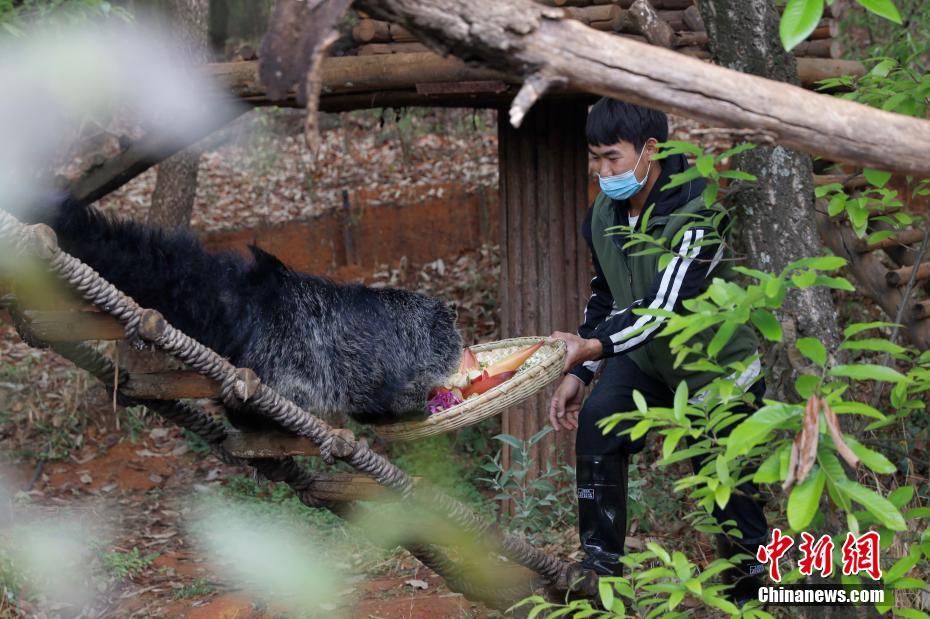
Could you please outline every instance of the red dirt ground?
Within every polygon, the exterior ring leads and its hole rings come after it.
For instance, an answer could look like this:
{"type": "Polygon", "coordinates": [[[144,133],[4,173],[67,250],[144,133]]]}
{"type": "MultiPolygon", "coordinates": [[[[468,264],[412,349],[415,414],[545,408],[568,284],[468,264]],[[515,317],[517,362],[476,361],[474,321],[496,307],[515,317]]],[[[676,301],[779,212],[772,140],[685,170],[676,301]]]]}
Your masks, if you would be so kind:
{"type": "MultiPolygon", "coordinates": [[[[223,576],[186,539],[183,520],[191,493],[222,484],[227,477],[238,472],[211,457],[192,453],[178,429],[150,429],[134,443],[113,433],[88,440],[83,450],[64,461],[49,463],[27,493],[29,509],[51,514],[66,508],[77,513],[91,513],[113,533],[108,551],[127,551],[138,547],[142,554],[158,553],[157,557],[137,575],[121,581],[102,581],[97,583],[98,596],[90,616],[115,617],[264,618],[292,616],[285,608],[276,608],[225,582],[223,576]],[[213,591],[176,600],[176,591],[203,582],[209,583],[213,591]]],[[[410,559],[398,561],[388,572],[362,576],[342,608],[334,608],[332,614],[337,616],[391,619],[487,617],[490,611],[449,591],[435,574],[410,559]]],[[[14,491],[26,488],[33,473],[32,464],[0,465],[0,475],[14,491]]]]}

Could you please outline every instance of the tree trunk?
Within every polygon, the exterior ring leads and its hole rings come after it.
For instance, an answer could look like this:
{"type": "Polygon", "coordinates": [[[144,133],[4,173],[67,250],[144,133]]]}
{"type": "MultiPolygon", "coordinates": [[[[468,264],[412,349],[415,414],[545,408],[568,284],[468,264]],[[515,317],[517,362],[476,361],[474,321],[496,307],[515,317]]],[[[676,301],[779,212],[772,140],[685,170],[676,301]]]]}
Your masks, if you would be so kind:
{"type": "MultiPolygon", "coordinates": [[[[195,146],[171,156],[158,166],[156,183],[147,223],[166,228],[189,227],[196,191],[201,152],[195,146]]],[[[179,40],[187,57],[194,63],[204,63],[207,58],[209,15],[209,0],[169,0],[168,5],[173,27],[180,31],[179,40]]]]}
{"type": "MultiPolygon", "coordinates": [[[[147,219],[148,224],[168,229],[189,228],[196,191],[201,152],[194,146],[175,154],[158,165],[155,187],[147,219]]],[[[182,52],[192,63],[203,64],[207,60],[209,14],[209,0],[170,0],[166,3],[172,29],[178,32],[178,41],[182,48],[182,52]]],[[[163,357],[144,354],[123,342],[119,342],[117,353],[123,364],[131,372],[158,372],[170,369],[172,365],[163,357]]]]}
{"type": "MultiPolygon", "coordinates": [[[[735,191],[731,203],[739,215],[739,241],[752,267],[767,271],[779,271],[789,263],[800,258],[824,253],[813,212],[812,162],[810,156],[779,146],[761,146],[735,157],[734,166],[756,176],[758,180],[735,191]]],[[[799,81],[794,57],[783,48],[778,36],[779,17],[772,0],[701,0],[699,6],[708,32],[710,50],[716,62],[731,69],[797,85],[799,81]]],[[[829,289],[808,288],[794,291],[787,296],[779,318],[796,324],[796,337],[816,337],[829,348],[837,346],[840,340],[835,309],[829,289]]],[[[769,367],[774,379],[772,387],[780,399],[793,400],[793,372],[784,354],[769,367]]]]}

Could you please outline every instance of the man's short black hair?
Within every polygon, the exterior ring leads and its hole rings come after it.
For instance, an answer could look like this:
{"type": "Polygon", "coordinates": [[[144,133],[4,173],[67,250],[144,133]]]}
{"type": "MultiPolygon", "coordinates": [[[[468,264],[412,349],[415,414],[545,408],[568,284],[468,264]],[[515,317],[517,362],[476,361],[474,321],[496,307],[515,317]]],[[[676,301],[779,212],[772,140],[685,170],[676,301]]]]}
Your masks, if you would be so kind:
{"type": "Polygon", "coordinates": [[[586,129],[587,142],[591,145],[608,146],[622,141],[631,142],[638,151],[650,137],[662,143],[668,139],[668,122],[666,114],[656,110],[605,97],[592,106],[587,118],[586,129]]]}

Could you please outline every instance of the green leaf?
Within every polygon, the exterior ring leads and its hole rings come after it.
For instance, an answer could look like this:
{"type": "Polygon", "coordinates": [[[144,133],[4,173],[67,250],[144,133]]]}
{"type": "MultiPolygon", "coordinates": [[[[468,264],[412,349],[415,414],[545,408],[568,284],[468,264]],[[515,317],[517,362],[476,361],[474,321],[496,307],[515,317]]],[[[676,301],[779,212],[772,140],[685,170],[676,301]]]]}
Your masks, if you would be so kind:
{"type": "Polygon", "coordinates": [[[891,172],[884,171],[868,168],[864,168],[863,174],[869,183],[877,187],[883,187],[890,179],[892,175],[891,172]]]}
{"type": "Polygon", "coordinates": [[[848,413],[857,414],[881,420],[885,420],[886,416],[877,409],[868,404],[857,402],[840,402],[831,406],[835,413],[840,414],[848,413]]]}
{"type": "Polygon", "coordinates": [[[761,441],[771,432],[778,428],[788,420],[799,417],[802,411],[801,407],[779,403],[764,406],[748,417],[735,427],[727,439],[727,446],[726,457],[730,458],[735,455],[744,454],[761,441]]]}
{"type": "Polygon", "coordinates": [[[819,366],[822,367],[826,365],[827,357],[827,351],[821,342],[815,338],[809,337],[797,339],[795,345],[799,352],[819,366]]]}
{"type": "Polygon", "coordinates": [[[845,328],[843,333],[845,338],[849,338],[863,331],[883,327],[894,327],[897,323],[884,322],[880,321],[875,322],[855,323],[850,325],[845,328]]]}
{"type": "Polygon", "coordinates": [[[705,206],[709,207],[713,205],[716,201],[719,191],[719,185],[715,183],[711,182],[707,184],[702,195],[704,200],[705,206]]]}
{"type": "Polygon", "coordinates": [[[760,308],[753,311],[750,317],[751,321],[759,330],[767,340],[776,342],[781,340],[782,336],[782,330],[780,324],[773,314],[767,310],[760,308]]]}
{"type": "Polygon", "coordinates": [[[864,465],[877,473],[884,474],[893,474],[898,468],[883,455],[864,446],[853,438],[848,435],[844,437],[846,442],[855,455],[861,460],[864,465]]]}
{"type": "Polygon", "coordinates": [[[715,169],[714,167],[715,159],[713,155],[706,154],[698,157],[695,161],[695,165],[702,176],[708,177],[713,173],[715,169]]]}
{"type": "Polygon", "coordinates": [[[598,581],[599,596],[603,607],[608,609],[612,607],[614,599],[614,590],[610,582],[603,579],[598,581]]]}
{"type": "Polygon", "coordinates": [[[890,72],[898,62],[891,58],[886,58],[873,67],[869,73],[878,77],[887,77],[890,72]]]}
{"type": "Polygon", "coordinates": [[[721,509],[725,508],[729,500],[732,491],[730,486],[722,485],[718,486],[714,492],[714,499],[716,503],[721,509]]]}
{"type": "Polygon", "coordinates": [[[688,402],[688,387],[685,381],[681,381],[677,387],[675,392],[673,404],[673,409],[675,420],[679,422],[685,421],[686,415],[686,409],[688,402]]]}
{"type": "Polygon", "coordinates": [[[828,370],[828,375],[832,376],[847,377],[856,380],[874,380],[890,382],[898,382],[906,380],[906,377],[895,370],[891,368],[874,364],[858,364],[856,365],[838,365],[828,370]]]}
{"type": "Polygon", "coordinates": [[[668,432],[665,437],[663,444],[663,458],[668,458],[674,451],[681,439],[688,430],[684,428],[677,428],[668,432]]]}
{"type": "Polygon", "coordinates": [[[797,269],[806,268],[825,271],[829,271],[841,268],[847,264],[847,260],[839,256],[828,256],[817,256],[805,258],[790,263],[787,267],[789,269],[797,269]]]}
{"type": "Polygon", "coordinates": [[[740,325],[735,321],[728,320],[721,326],[708,345],[707,350],[707,354],[711,357],[715,357],[723,348],[730,339],[735,330],[740,325]]]}
{"type": "Polygon", "coordinates": [[[804,481],[792,489],[788,499],[787,510],[788,521],[792,529],[796,531],[801,531],[810,523],[817,511],[826,480],[826,476],[823,470],[815,465],[815,467],[804,481]]]}
{"type": "Polygon", "coordinates": [[[638,390],[634,390],[633,395],[633,399],[635,404],[638,411],[642,413],[646,413],[648,409],[647,403],[642,393],[638,390]]]}
{"type": "Polygon", "coordinates": [[[785,50],[789,51],[809,36],[813,32],[822,16],[823,10],[823,0],[789,0],[783,13],[779,27],[779,34],[785,50]]]}
{"type": "Polygon", "coordinates": [[[795,381],[795,389],[802,398],[808,399],[820,383],[820,377],[812,374],[801,374],[795,381]]]}
{"type": "Polygon", "coordinates": [[[871,12],[898,24],[902,24],[902,20],[899,11],[891,0],[857,0],[859,4],[871,12]]]}
{"type": "Polygon", "coordinates": [[[511,435],[507,434],[499,434],[493,437],[495,439],[505,443],[514,448],[519,449],[523,449],[523,443],[517,438],[511,435]]]}
{"type": "Polygon", "coordinates": [[[900,486],[890,493],[887,498],[893,504],[900,509],[906,505],[912,500],[914,493],[914,486],[900,486]]]}
{"type": "Polygon", "coordinates": [[[828,214],[831,218],[837,216],[845,210],[847,197],[843,194],[839,193],[832,196],[828,204],[828,214]]]}
{"type": "Polygon", "coordinates": [[[736,155],[752,149],[756,147],[755,143],[748,142],[744,142],[734,147],[727,150],[722,153],[717,157],[718,161],[724,160],[736,155]]]}
{"type": "Polygon", "coordinates": [[[740,170],[724,170],[719,173],[719,177],[726,178],[736,180],[749,181],[753,181],[758,180],[756,176],[740,170]]]}
{"type": "Polygon", "coordinates": [[[806,288],[811,286],[815,283],[817,276],[816,272],[812,270],[807,270],[800,273],[795,274],[790,277],[792,281],[798,288],[806,288]]]}
{"type": "Polygon", "coordinates": [[[898,509],[889,501],[874,491],[848,479],[836,484],[841,493],[860,504],[886,527],[894,531],[902,531],[907,529],[906,524],[898,509]]]}
{"type": "Polygon", "coordinates": [[[866,338],[858,340],[849,340],[842,343],[839,349],[848,350],[860,350],[885,352],[896,355],[906,352],[905,348],[890,341],[876,338],[866,338]]]}
{"type": "Polygon", "coordinates": [[[855,286],[843,277],[833,277],[821,275],[817,275],[813,285],[855,292],[856,290],[855,286]]]}
{"type": "Polygon", "coordinates": [[[775,483],[781,479],[780,472],[780,450],[769,456],[759,467],[753,476],[752,481],[758,483],[775,483]]]}

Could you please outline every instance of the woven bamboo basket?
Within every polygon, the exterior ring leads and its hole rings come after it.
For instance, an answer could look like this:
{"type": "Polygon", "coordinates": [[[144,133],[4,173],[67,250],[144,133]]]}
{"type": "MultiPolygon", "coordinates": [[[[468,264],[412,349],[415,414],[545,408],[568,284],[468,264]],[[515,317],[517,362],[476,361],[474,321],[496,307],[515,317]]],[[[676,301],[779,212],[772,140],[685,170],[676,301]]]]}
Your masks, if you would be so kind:
{"type": "MultiPolygon", "coordinates": [[[[544,344],[517,372],[512,378],[480,395],[471,398],[455,406],[434,414],[422,421],[373,426],[374,431],[383,438],[394,441],[408,441],[450,432],[472,425],[498,414],[507,408],[525,400],[561,376],[566,347],[564,342],[557,340],[544,344]]],[[[522,337],[475,345],[470,347],[480,362],[485,361],[492,354],[505,355],[538,343],[543,337],[522,337]]]]}

